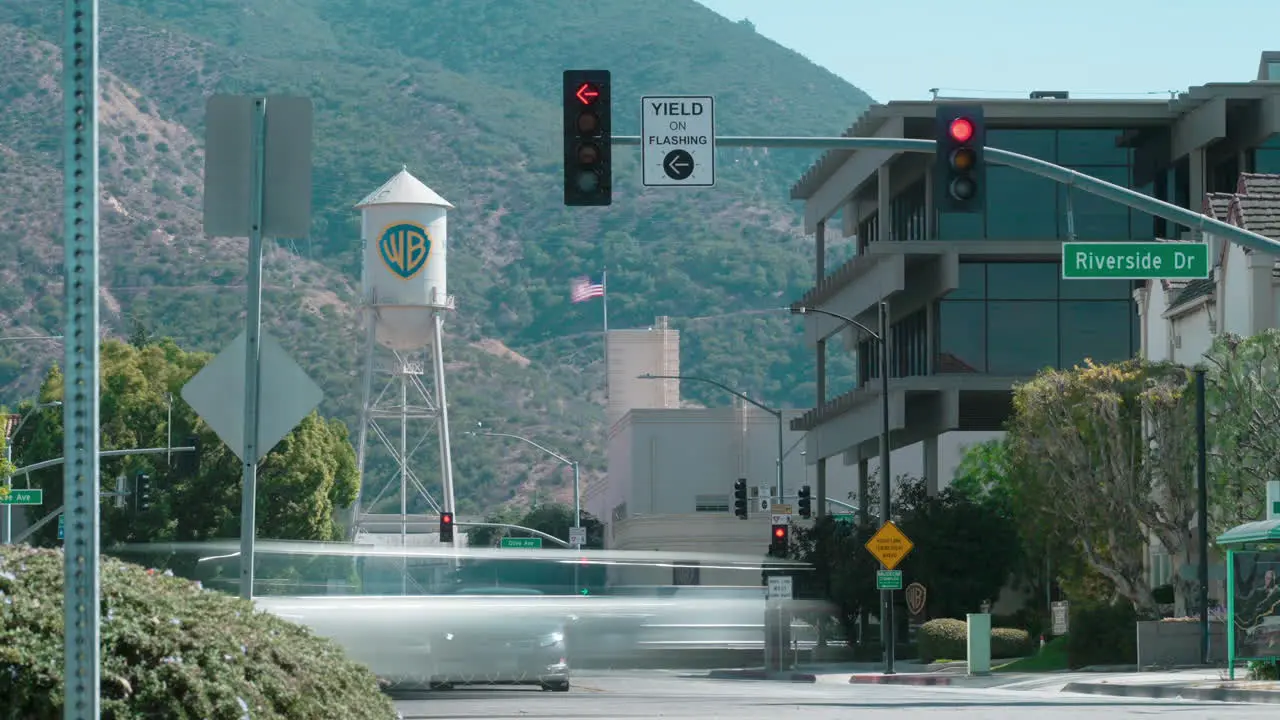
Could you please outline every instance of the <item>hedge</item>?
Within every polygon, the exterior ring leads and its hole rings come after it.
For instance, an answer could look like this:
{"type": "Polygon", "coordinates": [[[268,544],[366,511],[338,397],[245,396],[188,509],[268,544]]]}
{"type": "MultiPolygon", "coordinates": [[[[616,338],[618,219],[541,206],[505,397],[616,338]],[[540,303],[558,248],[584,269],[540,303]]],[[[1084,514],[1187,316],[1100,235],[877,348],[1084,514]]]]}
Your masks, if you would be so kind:
{"type": "Polygon", "coordinates": [[[1069,632],[1067,636],[1067,657],[1069,667],[1073,669],[1097,665],[1136,665],[1137,657],[1136,626],[1138,617],[1130,602],[1122,602],[1115,604],[1073,605],[1070,609],[1069,632]]]}
{"type": "MultiPolygon", "coordinates": [[[[101,560],[101,691],[103,720],[130,720],[146,718],[205,718],[209,720],[315,720],[322,717],[349,720],[394,720],[398,714],[368,669],[347,659],[340,647],[276,616],[257,611],[251,602],[202,588],[196,583],[105,557],[101,560]]],[[[0,716],[37,720],[57,720],[63,713],[63,551],[0,545],[0,716]]]]}
{"type": "MultiPolygon", "coordinates": [[[[967,641],[968,627],[966,621],[955,619],[936,619],[925,623],[917,630],[917,642],[921,662],[928,663],[941,659],[958,660],[967,660],[967,641]]],[[[993,659],[1006,659],[1026,656],[1034,653],[1034,645],[1027,631],[1013,628],[991,628],[991,655],[993,659]]]]}

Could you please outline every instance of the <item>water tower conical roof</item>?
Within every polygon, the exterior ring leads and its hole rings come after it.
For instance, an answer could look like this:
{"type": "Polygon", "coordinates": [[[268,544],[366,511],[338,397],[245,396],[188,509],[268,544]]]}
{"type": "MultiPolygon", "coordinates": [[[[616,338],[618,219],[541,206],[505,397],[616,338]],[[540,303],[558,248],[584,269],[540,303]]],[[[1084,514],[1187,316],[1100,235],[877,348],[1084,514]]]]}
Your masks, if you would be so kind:
{"type": "Polygon", "coordinates": [[[454,206],[407,171],[407,167],[402,167],[402,170],[377,189],[364,198],[355,208],[360,209],[371,206],[380,205],[400,204],[434,206],[453,210],[454,206]]]}

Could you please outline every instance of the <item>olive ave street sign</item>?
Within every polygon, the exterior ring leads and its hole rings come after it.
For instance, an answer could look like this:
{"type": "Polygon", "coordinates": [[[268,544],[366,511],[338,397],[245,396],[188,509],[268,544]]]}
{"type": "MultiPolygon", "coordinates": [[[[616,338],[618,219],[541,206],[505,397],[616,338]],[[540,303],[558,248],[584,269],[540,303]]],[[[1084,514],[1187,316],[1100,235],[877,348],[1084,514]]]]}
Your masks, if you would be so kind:
{"type": "Polygon", "coordinates": [[[542,538],[536,537],[504,537],[500,539],[500,548],[537,549],[542,548],[542,538]]]}
{"type": "Polygon", "coordinates": [[[665,186],[714,187],[715,168],[714,98],[710,96],[644,96],[642,100],[642,182],[645,187],[665,186]]]}
{"type": "Polygon", "coordinates": [[[1065,242],[1062,247],[1062,278],[1067,279],[1106,279],[1129,280],[1167,279],[1207,279],[1210,274],[1208,244],[1193,242],[1065,242]]]}

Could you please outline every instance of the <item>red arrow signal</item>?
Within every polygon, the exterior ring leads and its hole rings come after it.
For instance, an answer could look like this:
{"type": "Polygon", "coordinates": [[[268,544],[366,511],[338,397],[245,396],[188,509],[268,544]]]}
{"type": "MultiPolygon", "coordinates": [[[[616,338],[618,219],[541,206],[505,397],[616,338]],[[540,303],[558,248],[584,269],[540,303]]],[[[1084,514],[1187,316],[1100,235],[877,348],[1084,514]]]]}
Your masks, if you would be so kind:
{"type": "Polygon", "coordinates": [[[584,83],[579,86],[574,96],[584,105],[591,105],[600,94],[596,86],[590,83],[584,83]]]}

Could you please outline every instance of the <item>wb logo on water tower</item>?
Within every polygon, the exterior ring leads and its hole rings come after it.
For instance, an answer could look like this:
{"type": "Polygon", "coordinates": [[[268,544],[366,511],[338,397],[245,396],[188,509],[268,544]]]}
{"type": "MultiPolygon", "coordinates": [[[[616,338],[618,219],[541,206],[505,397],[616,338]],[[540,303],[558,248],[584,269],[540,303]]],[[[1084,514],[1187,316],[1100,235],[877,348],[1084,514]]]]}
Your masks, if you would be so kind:
{"type": "Polygon", "coordinates": [[[382,232],[379,239],[379,248],[381,257],[390,271],[405,280],[411,279],[425,267],[431,248],[431,240],[425,228],[421,225],[409,222],[401,222],[386,227],[382,232]]]}

